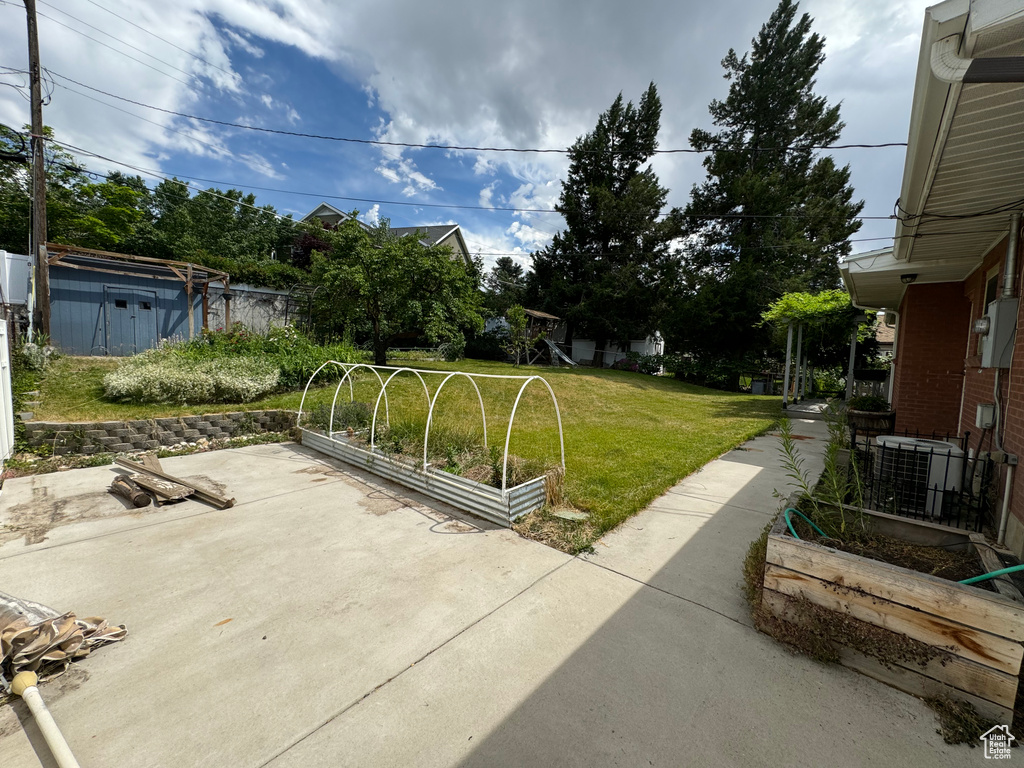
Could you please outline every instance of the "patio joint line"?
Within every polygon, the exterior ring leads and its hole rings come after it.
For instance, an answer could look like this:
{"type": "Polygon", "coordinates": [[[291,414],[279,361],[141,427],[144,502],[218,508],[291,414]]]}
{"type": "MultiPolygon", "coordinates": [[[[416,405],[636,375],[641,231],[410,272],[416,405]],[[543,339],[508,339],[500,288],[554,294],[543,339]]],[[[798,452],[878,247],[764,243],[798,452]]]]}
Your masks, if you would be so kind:
{"type": "Polygon", "coordinates": [[[490,617],[530,590],[539,583],[570,563],[574,562],[577,558],[571,557],[541,575],[521,590],[464,627],[456,633],[425,653],[410,664],[356,699],[279,751],[264,762],[259,764],[258,768],[265,768],[289,751],[380,690],[486,619],[490,617]]]}
{"type": "Polygon", "coordinates": [[[602,569],[669,596],[716,614],[741,626],[753,629],[752,625],[734,617],[691,599],[654,585],[641,579],[619,571],[605,565],[587,559],[576,557],[582,562],[602,569]]]}

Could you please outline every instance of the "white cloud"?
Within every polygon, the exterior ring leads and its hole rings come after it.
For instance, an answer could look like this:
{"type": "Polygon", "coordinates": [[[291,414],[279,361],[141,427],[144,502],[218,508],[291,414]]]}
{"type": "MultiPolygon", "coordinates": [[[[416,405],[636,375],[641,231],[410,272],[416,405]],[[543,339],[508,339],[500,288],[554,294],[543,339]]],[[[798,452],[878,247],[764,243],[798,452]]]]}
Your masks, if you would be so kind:
{"type": "Polygon", "coordinates": [[[379,204],[374,204],[369,210],[359,216],[358,218],[370,226],[377,226],[380,218],[380,208],[379,204]]]}
{"type": "Polygon", "coordinates": [[[250,55],[256,58],[264,58],[265,51],[252,43],[244,37],[229,29],[224,31],[233,45],[243,50],[250,55]]]}
{"type": "Polygon", "coordinates": [[[479,195],[479,205],[485,207],[494,208],[493,197],[496,188],[499,182],[495,181],[481,188],[479,195]]]}
{"type": "MultiPolygon", "coordinates": [[[[661,147],[685,147],[692,127],[711,127],[706,105],[728,91],[719,62],[730,46],[743,53],[778,0],[719,0],[715,3],[637,4],[625,15],[621,3],[608,0],[557,3],[517,0],[496,4],[451,0],[441,15],[433,5],[401,0],[380,0],[371,11],[351,0],[135,0],[122,14],[209,64],[145,34],[83,0],[63,0],[62,7],[122,38],[134,41],[172,65],[205,78],[201,88],[176,82],[109,50],[93,46],[70,29],[41,24],[44,66],[166,109],[183,111],[204,97],[224,95],[238,100],[238,112],[250,114],[256,97],[270,110],[272,104],[245,86],[273,92],[272,76],[246,67],[244,84],[231,61],[231,52],[243,51],[266,62],[277,44],[325,62],[334,73],[366,91],[368,106],[386,115],[375,133],[384,140],[419,143],[431,141],[478,146],[565,147],[591,128],[619,91],[635,101],[651,79],[658,84],[663,103],[661,147]]],[[[925,0],[804,0],[801,7],[816,17],[815,30],[826,36],[828,57],[818,76],[818,92],[842,104],[848,142],[905,140],[925,0]]],[[[64,140],[148,168],[169,149],[209,157],[238,140],[224,131],[199,132],[166,115],[149,115],[157,125],[139,122],[69,91],[59,89],[45,116],[64,140]],[[165,131],[165,126],[194,132],[218,150],[165,131]]],[[[549,208],[556,202],[567,163],[564,154],[475,154],[472,172],[479,176],[513,175],[520,185],[506,200],[516,207],[549,208]]],[[[851,163],[857,194],[868,199],[867,214],[887,213],[897,195],[903,158],[899,149],[837,153],[838,161],[851,163]]],[[[414,154],[382,150],[375,172],[409,197],[443,190],[436,175],[414,154]]],[[[691,186],[704,178],[699,156],[660,156],[653,163],[675,206],[686,204],[691,186]]],[[[23,10],[0,6],[0,43],[5,65],[26,61],[23,24],[8,22],[23,10]]],[[[0,88],[0,120],[17,126],[28,121],[28,106],[11,88],[0,88]]],[[[311,120],[313,105],[286,105],[268,96],[281,117],[295,124],[301,111],[311,120]]],[[[559,216],[523,213],[519,220],[546,231],[558,229],[559,216]]],[[[517,247],[506,220],[489,237],[506,249],[517,247]]],[[[479,198],[498,201],[497,188],[479,198]]],[[[883,234],[891,234],[891,223],[882,221],[883,234]]]]}
{"type": "Polygon", "coordinates": [[[267,177],[280,180],[286,178],[285,175],[277,171],[275,167],[264,157],[258,153],[240,154],[239,159],[251,169],[267,177]]]}

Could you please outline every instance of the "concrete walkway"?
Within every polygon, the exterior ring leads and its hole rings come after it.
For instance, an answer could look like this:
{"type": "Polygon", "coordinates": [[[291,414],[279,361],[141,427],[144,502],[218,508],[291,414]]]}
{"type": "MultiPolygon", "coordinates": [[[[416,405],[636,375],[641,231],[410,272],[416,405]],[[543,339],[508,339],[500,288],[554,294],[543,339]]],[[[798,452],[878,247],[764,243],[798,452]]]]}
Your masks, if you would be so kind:
{"type": "MultiPolygon", "coordinates": [[[[751,628],[741,593],[741,562],[747,547],[778,507],[773,490],[788,492],[774,437],[761,437],[707,465],[596,545],[595,554],[575,559],[500,529],[474,523],[293,446],[263,446],[164,461],[170,473],[205,476],[239,497],[238,507],[220,512],[189,502],[171,510],[83,518],[60,524],[100,489],[110,469],[85,470],[8,483],[0,500],[0,524],[18,520],[25,534],[0,545],[0,584],[5,591],[130,625],[126,642],[100,650],[42,690],[84,766],[589,766],[688,765],[743,766],[982,765],[981,751],[943,745],[932,713],[919,701],[847,670],[792,655],[751,628]],[[51,527],[31,523],[25,504],[49,504],[51,527]]],[[[0,709],[0,763],[6,766],[46,766],[34,727],[18,706],[0,709]]],[[[812,466],[825,442],[824,423],[800,420],[793,425],[812,466]]]]}

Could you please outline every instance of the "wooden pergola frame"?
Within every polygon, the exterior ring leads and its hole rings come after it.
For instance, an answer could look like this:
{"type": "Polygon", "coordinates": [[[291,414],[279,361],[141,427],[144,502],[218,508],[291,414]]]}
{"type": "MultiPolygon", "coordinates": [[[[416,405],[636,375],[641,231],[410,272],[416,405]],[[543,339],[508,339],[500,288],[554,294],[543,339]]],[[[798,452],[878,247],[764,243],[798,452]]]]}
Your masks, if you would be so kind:
{"type": "MultiPolygon", "coordinates": [[[[124,254],[60,244],[46,243],[46,268],[56,265],[72,269],[105,273],[134,277],[142,277],[183,282],[188,299],[188,315],[189,339],[195,334],[192,298],[196,286],[200,287],[202,296],[202,324],[204,329],[208,328],[208,291],[210,283],[219,282],[223,286],[225,303],[225,326],[230,328],[230,275],[226,272],[187,262],[124,254]],[[65,257],[76,255],[104,259],[116,262],[136,263],[166,268],[172,275],[149,274],[105,267],[75,264],[64,261],[65,257]]],[[[48,295],[45,300],[49,302],[48,295]]]]}

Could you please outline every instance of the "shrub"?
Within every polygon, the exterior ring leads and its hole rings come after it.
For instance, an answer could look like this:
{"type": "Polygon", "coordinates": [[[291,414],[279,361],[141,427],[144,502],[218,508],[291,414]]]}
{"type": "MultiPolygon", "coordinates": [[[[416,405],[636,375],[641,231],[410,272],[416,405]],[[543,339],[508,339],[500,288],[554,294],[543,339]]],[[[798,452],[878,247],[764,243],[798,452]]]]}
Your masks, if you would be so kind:
{"type": "Polygon", "coordinates": [[[158,348],[122,361],[118,369],[105,376],[103,382],[106,395],[113,400],[141,403],[170,402],[184,405],[220,402],[248,402],[277,389],[281,373],[270,363],[253,357],[240,357],[195,361],[158,348]]]}
{"type": "Polygon", "coordinates": [[[883,413],[890,411],[890,404],[886,399],[880,396],[866,395],[852,397],[847,403],[847,407],[852,410],[883,413]]]}
{"type": "MultiPolygon", "coordinates": [[[[204,330],[202,335],[190,341],[168,345],[178,354],[191,360],[208,360],[237,356],[260,358],[276,366],[280,372],[279,385],[285,389],[295,389],[304,386],[315,371],[324,363],[332,359],[341,362],[357,362],[358,354],[354,347],[346,341],[320,345],[292,326],[274,327],[265,335],[252,332],[239,323],[235,323],[228,329],[204,330]]],[[[337,366],[330,366],[320,373],[324,383],[341,378],[342,372],[337,366]]]]}
{"type": "Polygon", "coordinates": [[[660,373],[668,360],[668,356],[653,354],[655,355],[646,355],[631,351],[626,353],[626,357],[618,360],[610,366],[614,370],[624,370],[641,373],[647,375],[656,375],[660,373]]]}
{"type": "Polygon", "coordinates": [[[507,357],[504,349],[509,337],[507,328],[500,326],[494,330],[486,331],[471,338],[467,343],[465,351],[465,356],[474,359],[504,361],[507,357]]]}

